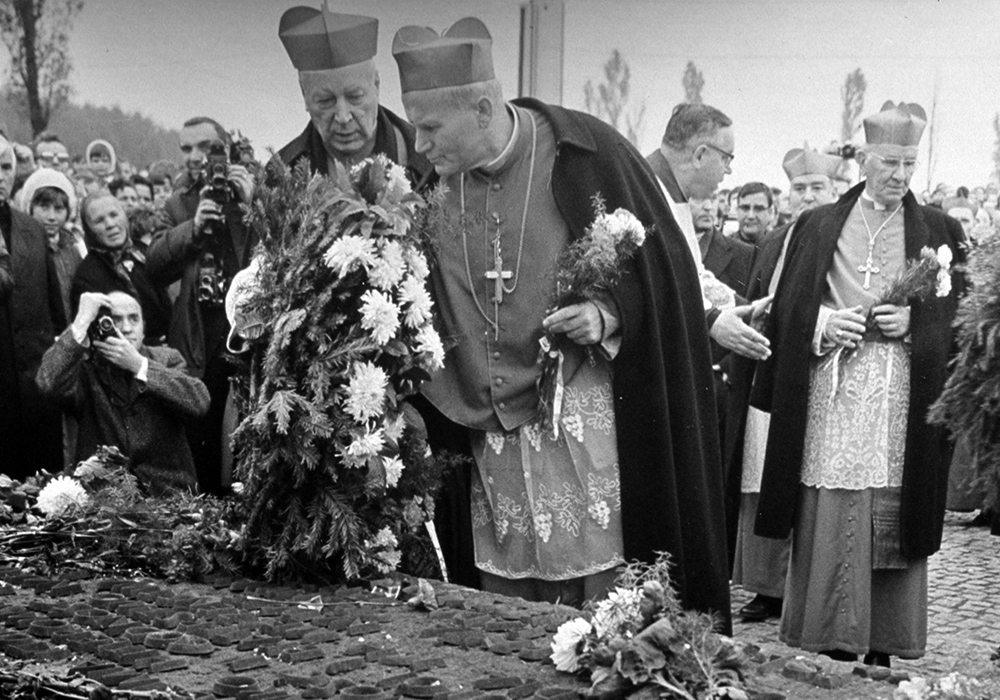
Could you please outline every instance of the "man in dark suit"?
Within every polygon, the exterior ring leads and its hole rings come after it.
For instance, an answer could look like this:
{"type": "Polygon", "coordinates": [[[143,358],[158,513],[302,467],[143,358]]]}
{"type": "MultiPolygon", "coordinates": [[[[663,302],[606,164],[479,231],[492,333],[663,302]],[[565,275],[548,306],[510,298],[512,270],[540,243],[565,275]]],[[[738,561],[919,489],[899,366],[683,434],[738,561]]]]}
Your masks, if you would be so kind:
{"type": "Polygon", "coordinates": [[[0,229],[5,247],[9,254],[9,268],[13,286],[6,299],[0,291],[0,431],[0,469],[9,476],[20,479],[42,469],[54,472],[63,467],[61,417],[41,398],[33,378],[43,354],[65,322],[59,285],[54,265],[48,253],[46,233],[42,225],[9,204],[15,176],[15,156],[12,143],[0,133],[0,229]]]}
{"type": "Polygon", "coordinates": [[[185,421],[203,417],[209,408],[209,392],[201,381],[187,374],[184,361],[178,351],[167,347],[148,347],[143,344],[144,326],[141,307],[135,298],[123,292],[104,294],[86,292],[81,296],[76,319],[43,356],[37,379],[40,388],[47,397],[60,403],[79,420],[76,460],[83,460],[92,456],[100,445],[117,446],[129,460],[130,468],[148,492],[155,495],[181,491],[195,491],[197,485],[191,451],[185,435],[185,421]],[[113,324],[102,336],[90,335],[94,322],[105,311],[113,324]]]}

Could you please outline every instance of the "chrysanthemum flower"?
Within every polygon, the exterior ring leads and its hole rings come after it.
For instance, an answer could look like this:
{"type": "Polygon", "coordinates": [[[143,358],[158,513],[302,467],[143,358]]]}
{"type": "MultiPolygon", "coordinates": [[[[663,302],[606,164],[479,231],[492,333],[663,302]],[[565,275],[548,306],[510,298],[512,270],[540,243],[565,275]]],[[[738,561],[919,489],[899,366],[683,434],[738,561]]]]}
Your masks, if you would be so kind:
{"type": "Polygon", "coordinates": [[[346,235],[334,241],[324,256],[324,261],[326,265],[335,271],[338,276],[342,277],[361,266],[369,269],[375,261],[375,247],[373,241],[354,235],[346,235]]]}
{"type": "Polygon", "coordinates": [[[574,672],[579,669],[580,651],[581,642],[591,633],[592,627],[591,622],[583,618],[576,618],[560,625],[553,638],[551,645],[552,653],[550,657],[555,664],[556,670],[564,672],[574,672]]]}
{"type": "Polygon", "coordinates": [[[445,351],[439,335],[429,323],[417,333],[416,339],[418,352],[430,354],[430,368],[432,371],[442,369],[444,366],[445,351]]]}
{"type": "Polygon", "coordinates": [[[392,457],[384,457],[382,458],[386,479],[386,483],[387,487],[391,488],[396,486],[401,476],[404,467],[403,463],[397,455],[392,457]]]}
{"type": "Polygon", "coordinates": [[[387,294],[374,290],[369,290],[363,294],[361,298],[362,304],[361,308],[362,318],[361,324],[362,328],[371,332],[374,339],[381,346],[391,340],[399,328],[400,324],[398,307],[393,303],[387,294]]]}
{"type": "Polygon", "coordinates": [[[402,280],[406,270],[402,252],[402,247],[397,241],[389,240],[382,245],[379,256],[377,256],[369,271],[369,279],[374,286],[384,291],[389,291],[402,280]]]}
{"type": "Polygon", "coordinates": [[[46,516],[55,517],[71,512],[76,509],[85,507],[89,503],[90,497],[80,483],[68,476],[58,476],[50,481],[39,493],[37,501],[37,506],[46,516]]]}
{"type": "Polygon", "coordinates": [[[385,371],[370,361],[355,363],[347,389],[347,396],[345,400],[345,409],[357,422],[362,422],[376,416],[381,415],[388,378],[385,371]]]}
{"type": "Polygon", "coordinates": [[[406,325],[412,328],[418,328],[428,322],[431,318],[433,303],[424,283],[415,276],[411,275],[404,280],[400,286],[399,296],[400,304],[406,308],[404,315],[406,325]]]}
{"type": "Polygon", "coordinates": [[[410,246],[404,252],[404,257],[407,265],[414,277],[421,281],[427,278],[429,274],[429,266],[423,253],[415,247],[410,246]]]}
{"type": "Polygon", "coordinates": [[[384,437],[383,430],[381,427],[371,431],[367,430],[363,433],[356,435],[354,439],[347,449],[348,455],[355,458],[364,458],[378,455],[384,447],[384,437]]]}

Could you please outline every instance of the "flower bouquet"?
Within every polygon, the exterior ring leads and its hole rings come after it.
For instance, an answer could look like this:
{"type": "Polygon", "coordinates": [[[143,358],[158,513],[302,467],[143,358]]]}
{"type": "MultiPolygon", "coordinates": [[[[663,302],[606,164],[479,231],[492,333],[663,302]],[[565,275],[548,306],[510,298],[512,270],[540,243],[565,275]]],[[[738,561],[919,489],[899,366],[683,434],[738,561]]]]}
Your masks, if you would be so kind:
{"type": "MultiPolygon", "coordinates": [[[[608,214],[600,194],[594,196],[595,220],[583,237],[573,242],[559,258],[556,269],[556,290],[553,311],[577,303],[594,300],[612,289],[620,277],[624,263],[630,259],[643,244],[646,234],[645,228],[631,212],[620,208],[608,214]]],[[[547,333],[540,340],[539,362],[542,371],[538,381],[539,407],[543,427],[553,430],[554,437],[558,437],[563,388],[562,368],[564,360],[563,348],[570,342],[562,335],[547,333]]]]}
{"type": "MultiPolygon", "coordinates": [[[[907,260],[904,270],[894,279],[887,290],[875,303],[872,308],[885,304],[900,306],[907,306],[913,298],[922,301],[927,299],[933,294],[939,297],[944,297],[951,293],[951,273],[952,251],[947,245],[942,245],[935,251],[929,247],[924,247],[920,253],[920,257],[914,260],[907,260]]],[[[874,314],[870,308],[866,320],[866,332],[874,331],[877,327],[874,314]]]]}
{"type": "Polygon", "coordinates": [[[589,675],[592,686],[586,695],[591,700],[613,700],[637,693],[644,698],[665,697],[704,700],[711,698],[747,699],[748,695],[743,689],[743,671],[749,661],[748,654],[731,639],[713,632],[714,620],[710,615],[682,610],[671,587],[668,555],[662,554],[653,565],[634,563],[626,568],[616,581],[616,586],[607,599],[590,606],[588,616],[570,620],[559,627],[553,639],[551,657],[558,671],[589,675]]]}
{"type": "Polygon", "coordinates": [[[443,362],[444,348],[432,324],[432,304],[426,285],[428,266],[424,251],[426,201],[412,191],[402,168],[379,156],[325,177],[312,177],[306,168],[275,168],[271,187],[261,188],[247,221],[261,240],[255,283],[244,290],[238,305],[242,313],[260,320],[263,331],[250,340],[238,384],[243,418],[233,437],[248,519],[241,541],[245,558],[265,569],[267,576],[300,575],[353,579],[394,569],[402,557],[398,548],[412,531],[411,524],[428,522],[439,477],[422,437],[420,417],[402,401],[443,362]]]}

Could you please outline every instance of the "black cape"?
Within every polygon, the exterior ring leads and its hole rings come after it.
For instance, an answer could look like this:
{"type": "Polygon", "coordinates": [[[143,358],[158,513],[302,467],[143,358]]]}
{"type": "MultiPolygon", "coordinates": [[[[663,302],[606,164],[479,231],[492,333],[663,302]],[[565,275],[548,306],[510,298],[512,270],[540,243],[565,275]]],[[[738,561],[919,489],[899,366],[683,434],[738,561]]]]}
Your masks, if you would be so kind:
{"type": "MultiPolygon", "coordinates": [[[[584,235],[594,217],[593,195],[601,194],[610,213],[621,207],[633,213],[650,231],[645,242],[628,266],[613,293],[621,317],[622,349],[613,364],[625,558],[651,562],[659,552],[668,552],[673,560],[672,578],[683,607],[716,613],[726,634],[731,631],[730,605],[723,506],[723,484],[709,344],[699,280],[689,247],[677,225],[652,170],[638,151],[611,127],[591,116],[525,98],[513,103],[540,113],[552,123],[558,150],[550,179],[554,198],[574,240],[584,235]]],[[[432,185],[437,179],[432,175],[424,185],[432,185]]]]}
{"type": "MultiPolygon", "coordinates": [[[[864,181],[845,194],[838,202],[806,212],[801,216],[792,235],[783,272],[772,307],[767,334],[771,340],[772,356],[759,366],[751,404],[772,414],[755,533],[762,536],[783,539],[791,532],[795,520],[807,417],[812,336],[839,237],[849,214],[866,186],[864,181]]],[[[952,324],[963,283],[953,274],[953,289],[947,297],[911,301],[911,388],[905,451],[901,519],[902,555],[922,559],[940,548],[951,447],[946,429],[926,422],[928,408],[942,392],[953,347],[952,324]]],[[[955,266],[965,262],[962,225],[935,208],[920,206],[909,192],[903,202],[906,259],[918,258],[923,247],[951,246],[955,266]]]]}

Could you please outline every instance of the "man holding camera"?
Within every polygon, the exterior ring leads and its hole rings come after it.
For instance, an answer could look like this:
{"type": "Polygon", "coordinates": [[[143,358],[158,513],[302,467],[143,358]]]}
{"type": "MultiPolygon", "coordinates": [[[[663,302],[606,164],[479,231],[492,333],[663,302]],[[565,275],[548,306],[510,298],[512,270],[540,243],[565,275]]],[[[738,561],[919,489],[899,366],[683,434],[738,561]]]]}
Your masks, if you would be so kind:
{"type": "Polygon", "coordinates": [[[81,295],[77,317],[44,355],[36,378],[43,395],[64,405],[80,421],[75,461],[87,459],[102,445],[116,445],[129,460],[133,472],[150,494],[159,495],[196,489],[195,468],[185,434],[185,420],[203,416],[209,408],[208,390],[201,381],[188,375],[181,354],[172,348],[143,346],[144,325],[141,307],[135,298],[123,292],[89,293],[81,295]]]}
{"type": "Polygon", "coordinates": [[[300,135],[280,150],[276,157],[291,168],[304,161],[309,163],[311,170],[325,175],[334,170],[336,161],[348,168],[368,157],[382,154],[405,169],[414,185],[430,170],[430,164],[423,155],[415,152],[413,127],[405,120],[379,104],[379,76],[373,60],[377,50],[378,20],[374,18],[330,12],[325,3],[320,9],[300,6],[287,10],[280,19],[279,36],[298,73],[299,81],[310,123],[300,135]]]}
{"type": "Polygon", "coordinates": [[[206,418],[192,425],[189,435],[200,487],[203,492],[218,494],[224,493],[222,462],[224,446],[222,428],[231,371],[225,359],[225,341],[229,331],[224,305],[228,285],[236,273],[247,265],[256,242],[243,223],[241,205],[250,204],[254,188],[254,178],[244,165],[233,163],[230,136],[219,123],[206,117],[197,117],[186,121],[180,133],[180,146],[187,170],[176,182],[173,193],[158,216],[156,232],[147,251],[147,270],[153,282],[165,286],[180,280],[180,291],[175,301],[167,343],[180,351],[192,375],[202,378],[211,395],[211,407],[206,418]]]}

